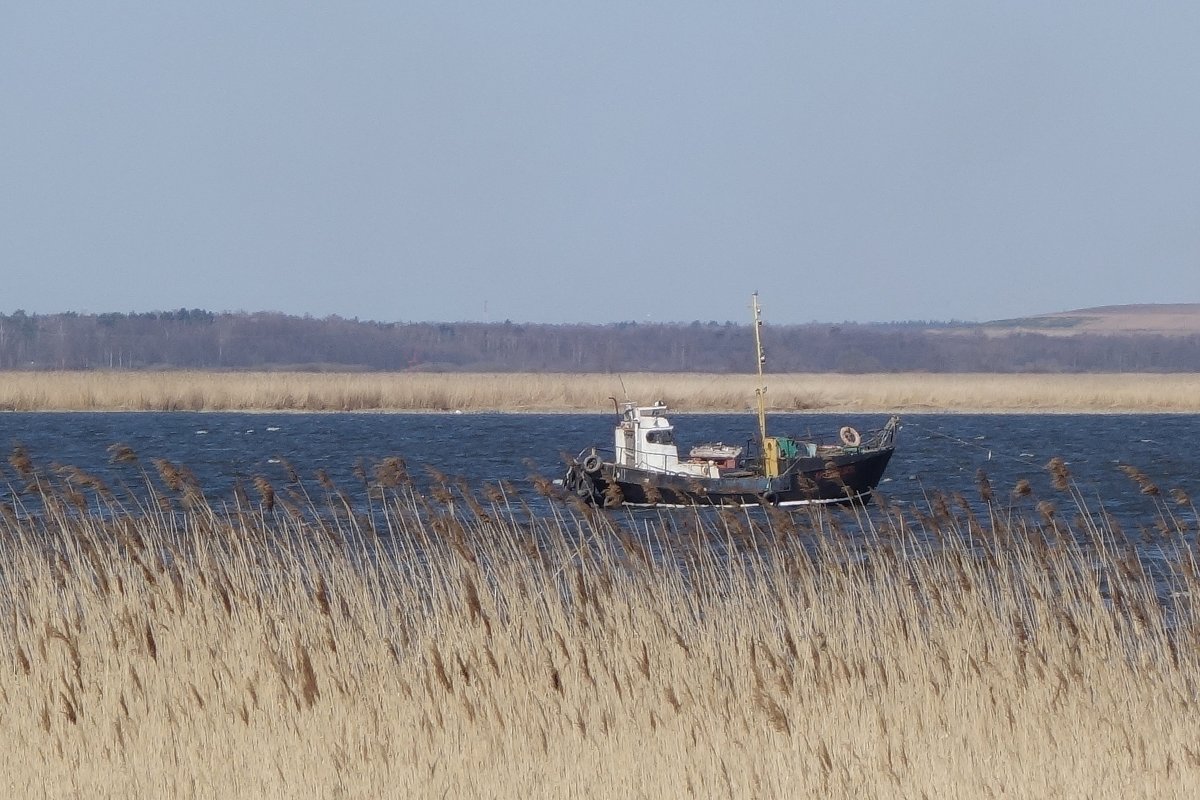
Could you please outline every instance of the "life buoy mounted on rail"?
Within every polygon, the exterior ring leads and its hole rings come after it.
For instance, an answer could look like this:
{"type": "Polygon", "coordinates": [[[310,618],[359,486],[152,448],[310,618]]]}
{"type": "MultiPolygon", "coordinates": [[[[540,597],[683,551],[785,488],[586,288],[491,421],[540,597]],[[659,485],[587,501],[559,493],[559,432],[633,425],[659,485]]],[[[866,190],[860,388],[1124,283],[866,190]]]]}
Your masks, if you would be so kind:
{"type": "Polygon", "coordinates": [[[845,446],[856,447],[861,444],[861,437],[859,433],[855,428],[848,426],[840,427],[839,436],[845,446]]]}
{"type": "Polygon", "coordinates": [[[597,453],[593,453],[584,458],[582,463],[582,467],[585,473],[592,475],[599,473],[603,465],[601,457],[597,453]]]}

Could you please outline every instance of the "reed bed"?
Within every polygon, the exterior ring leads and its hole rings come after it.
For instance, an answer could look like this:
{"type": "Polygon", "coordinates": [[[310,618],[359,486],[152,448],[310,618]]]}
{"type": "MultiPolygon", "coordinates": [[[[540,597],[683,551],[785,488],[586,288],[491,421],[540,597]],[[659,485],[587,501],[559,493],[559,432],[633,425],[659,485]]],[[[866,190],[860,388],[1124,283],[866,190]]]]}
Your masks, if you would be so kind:
{"type": "MultiPolygon", "coordinates": [[[[249,411],[607,411],[614,396],[649,402],[660,399],[681,411],[734,412],[749,409],[758,380],[753,376],[701,374],[562,374],[234,372],[182,371],[153,372],[83,371],[75,372],[0,372],[0,410],[249,411]]],[[[1200,374],[910,374],[813,374],[770,375],[767,380],[769,408],[775,411],[1200,412],[1200,374]]]]}
{"type": "Polygon", "coordinates": [[[1107,798],[1190,796],[1200,776],[1200,633],[1196,613],[1195,507],[1178,492],[1170,501],[1134,469],[1129,475],[1161,503],[1137,550],[1122,531],[1086,510],[1061,461],[1048,465],[1061,494],[1048,498],[993,489],[981,475],[979,501],[934,496],[924,512],[889,508],[806,514],[725,510],[630,515],[580,506],[537,477],[533,486],[551,499],[550,512],[533,516],[515,486],[466,487],[433,471],[431,488],[418,493],[403,462],[392,459],[361,471],[369,508],[321,475],[275,487],[260,479],[230,507],[211,504],[185,468],[162,461],[141,468],[134,453],[115,446],[113,453],[148,490],[126,497],[76,469],[39,470],[22,449],[9,459],[19,503],[0,508],[0,578],[5,586],[0,631],[0,789],[10,797],[833,797],[994,797],[1107,798]]]}

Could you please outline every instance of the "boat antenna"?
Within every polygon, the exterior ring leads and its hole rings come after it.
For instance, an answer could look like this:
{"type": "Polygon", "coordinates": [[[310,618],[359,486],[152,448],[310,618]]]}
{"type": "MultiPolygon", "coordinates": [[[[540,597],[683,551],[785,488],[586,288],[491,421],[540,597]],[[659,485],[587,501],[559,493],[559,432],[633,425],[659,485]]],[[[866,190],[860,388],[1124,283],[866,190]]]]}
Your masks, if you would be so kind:
{"type": "MultiPolygon", "coordinates": [[[[610,395],[609,398],[614,404],[614,410],[619,420],[623,416],[621,411],[620,404],[616,397],[610,395]]],[[[627,404],[629,401],[629,396],[622,376],[618,374],[618,379],[620,383],[624,400],[627,404]]]]}
{"type": "Polygon", "coordinates": [[[756,391],[759,431],[764,463],[764,473],[769,477],[774,477],[778,475],[778,446],[776,441],[767,435],[765,404],[766,387],[764,381],[763,367],[766,359],[762,346],[761,335],[761,328],[763,324],[761,316],[761,309],[758,302],[758,291],[752,294],[752,303],[754,322],[754,331],[757,361],[756,365],[758,378],[758,384],[756,391]]]}

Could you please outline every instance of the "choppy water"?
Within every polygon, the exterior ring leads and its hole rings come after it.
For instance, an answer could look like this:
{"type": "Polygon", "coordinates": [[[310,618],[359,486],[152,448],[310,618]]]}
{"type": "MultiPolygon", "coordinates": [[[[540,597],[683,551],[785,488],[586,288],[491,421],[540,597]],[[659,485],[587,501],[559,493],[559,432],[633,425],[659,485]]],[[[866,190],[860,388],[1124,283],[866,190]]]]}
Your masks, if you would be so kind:
{"type": "MultiPolygon", "coordinates": [[[[189,467],[198,477],[211,501],[231,497],[235,482],[261,476],[273,481],[285,481],[284,461],[308,478],[321,468],[341,485],[355,486],[354,464],[400,455],[418,477],[424,464],[474,485],[505,480],[524,485],[532,473],[557,478],[562,471],[562,452],[575,453],[591,443],[611,447],[612,414],[404,414],[178,413],[8,413],[0,415],[0,446],[24,445],[40,467],[69,463],[116,484],[139,485],[138,466],[110,463],[108,446],[115,443],[129,444],[147,470],[152,458],[163,458],[189,467]]],[[[1022,478],[1029,480],[1039,495],[1054,496],[1044,464],[1054,455],[1064,458],[1093,511],[1102,507],[1127,524],[1151,524],[1166,501],[1143,494],[1118,468],[1122,463],[1137,466],[1167,494],[1173,488],[1200,495],[1200,415],[958,415],[923,414],[906,416],[897,451],[880,488],[890,501],[924,506],[927,493],[934,490],[976,497],[976,471],[984,469],[1001,498],[1022,478]]],[[[682,450],[695,443],[718,440],[741,444],[754,435],[755,423],[749,415],[678,415],[673,416],[682,450]]],[[[838,426],[851,423],[864,432],[884,424],[884,415],[776,415],[769,421],[773,433],[835,437],[838,426]]],[[[0,492],[12,498],[20,484],[5,463],[0,492]]]]}

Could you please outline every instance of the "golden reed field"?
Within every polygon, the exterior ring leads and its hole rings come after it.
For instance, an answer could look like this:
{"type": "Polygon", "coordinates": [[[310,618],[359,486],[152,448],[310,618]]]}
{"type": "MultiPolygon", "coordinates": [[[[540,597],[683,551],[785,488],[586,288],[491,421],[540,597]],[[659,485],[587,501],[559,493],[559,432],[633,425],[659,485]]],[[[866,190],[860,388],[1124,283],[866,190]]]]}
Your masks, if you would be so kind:
{"type": "Polygon", "coordinates": [[[431,472],[432,488],[417,494],[403,462],[391,458],[361,471],[373,508],[355,509],[323,473],[274,486],[260,479],[231,506],[212,506],[186,468],[163,461],[142,465],[126,447],[112,450],[147,502],[70,467],[40,470],[19,447],[4,471],[27,505],[0,507],[0,579],[5,583],[0,648],[0,791],[5,797],[140,798],[592,798],[1131,798],[1191,797],[1200,783],[1200,627],[1194,504],[1128,470],[1139,489],[1157,500],[1156,518],[1134,536],[1154,561],[1140,561],[1126,532],[1088,509],[1061,461],[1049,464],[1057,493],[1039,498],[1026,485],[994,487],[980,474],[978,498],[932,496],[923,513],[888,507],[808,514],[722,510],[633,515],[581,507],[538,478],[527,501],[512,485],[468,487],[431,472]],[[533,517],[524,504],[534,499],[553,510],[533,517]]]}
{"type": "MultiPolygon", "coordinates": [[[[659,399],[683,411],[741,411],[750,408],[758,378],[745,375],[676,374],[564,374],[224,372],[188,371],[152,372],[92,371],[84,372],[0,372],[0,410],[110,410],[485,411],[609,411],[612,396],[648,402],[659,399]]],[[[776,411],[951,411],[1200,412],[1200,374],[906,374],[859,375],[768,375],[767,404],[776,411]]]]}

